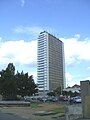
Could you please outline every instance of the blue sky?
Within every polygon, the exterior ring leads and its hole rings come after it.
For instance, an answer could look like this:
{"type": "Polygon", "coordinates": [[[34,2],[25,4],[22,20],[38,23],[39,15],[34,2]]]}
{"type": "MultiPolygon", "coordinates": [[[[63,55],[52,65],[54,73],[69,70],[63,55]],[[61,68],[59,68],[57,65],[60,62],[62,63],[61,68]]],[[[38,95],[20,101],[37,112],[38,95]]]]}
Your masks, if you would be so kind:
{"type": "Polygon", "coordinates": [[[0,0],[0,70],[5,69],[7,65],[9,62],[13,62],[16,67],[16,70],[27,72],[31,75],[32,74],[34,75],[35,83],[37,78],[36,76],[37,72],[37,40],[38,36],[41,31],[45,30],[49,32],[59,38],[64,42],[65,54],[65,58],[66,80],[66,85],[71,86],[75,84],[79,84],[81,80],[83,80],[90,79],[90,53],[89,55],[90,47],[90,29],[89,31],[90,25],[90,1],[88,0],[0,0]]]}

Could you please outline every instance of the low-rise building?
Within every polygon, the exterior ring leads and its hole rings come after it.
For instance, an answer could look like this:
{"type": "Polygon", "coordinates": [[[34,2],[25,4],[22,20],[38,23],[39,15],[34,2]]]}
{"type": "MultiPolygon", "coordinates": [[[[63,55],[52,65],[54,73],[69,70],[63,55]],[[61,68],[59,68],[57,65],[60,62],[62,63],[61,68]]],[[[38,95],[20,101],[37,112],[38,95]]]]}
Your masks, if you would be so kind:
{"type": "Polygon", "coordinates": [[[65,91],[69,92],[70,91],[74,93],[75,92],[80,93],[81,91],[80,85],[75,84],[74,86],[65,88],[65,89],[62,90],[65,91]]]}

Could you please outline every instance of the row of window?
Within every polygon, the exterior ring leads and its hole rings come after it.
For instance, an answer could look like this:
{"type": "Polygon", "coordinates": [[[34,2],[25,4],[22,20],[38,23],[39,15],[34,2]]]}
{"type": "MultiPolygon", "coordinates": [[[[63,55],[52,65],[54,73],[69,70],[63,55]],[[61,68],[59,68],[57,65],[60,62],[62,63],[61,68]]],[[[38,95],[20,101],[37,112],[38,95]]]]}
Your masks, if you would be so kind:
{"type": "Polygon", "coordinates": [[[42,46],[46,45],[47,42],[44,40],[40,40],[42,41],[38,41],[38,46],[40,45],[44,45],[42,46]]]}
{"type": "Polygon", "coordinates": [[[43,78],[39,77],[38,76],[38,81],[47,80],[47,76],[43,78]]]}
{"type": "Polygon", "coordinates": [[[36,61],[38,62],[38,65],[40,65],[44,64],[45,60],[44,62],[44,59],[36,61]]]}
{"type": "Polygon", "coordinates": [[[47,74],[47,71],[42,71],[38,70],[40,71],[37,70],[38,75],[39,74],[43,74],[43,75],[47,74]]]}
{"type": "Polygon", "coordinates": [[[39,60],[41,57],[46,58],[47,57],[47,53],[45,52],[41,53],[40,52],[37,56],[39,60]]]}

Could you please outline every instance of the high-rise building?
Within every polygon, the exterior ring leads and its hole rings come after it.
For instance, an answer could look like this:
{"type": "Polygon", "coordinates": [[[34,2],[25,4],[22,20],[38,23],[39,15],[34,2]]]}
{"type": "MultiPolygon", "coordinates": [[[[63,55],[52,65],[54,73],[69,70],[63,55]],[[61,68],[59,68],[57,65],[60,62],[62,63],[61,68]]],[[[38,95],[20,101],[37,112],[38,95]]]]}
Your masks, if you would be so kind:
{"type": "Polygon", "coordinates": [[[64,88],[65,80],[65,73],[64,56],[64,47],[63,42],[54,36],[45,31],[43,32],[41,32],[38,38],[38,49],[37,64],[38,62],[37,67],[37,77],[38,87],[40,91],[44,91],[42,90],[48,91],[52,91],[56,89],[57,87],[61,87],[62,89],[64,88]]]}

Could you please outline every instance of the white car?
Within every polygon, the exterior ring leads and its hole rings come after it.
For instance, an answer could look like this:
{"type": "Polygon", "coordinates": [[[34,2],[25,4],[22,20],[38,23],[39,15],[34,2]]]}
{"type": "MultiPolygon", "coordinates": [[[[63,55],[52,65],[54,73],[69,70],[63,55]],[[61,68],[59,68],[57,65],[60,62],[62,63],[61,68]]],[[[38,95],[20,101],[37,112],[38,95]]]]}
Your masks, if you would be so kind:
{"type": "Polygon", "coordinates": [[[74,99],[74,103],[81,103],[81,97],[78,97],[74,99]]]}

